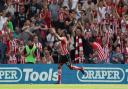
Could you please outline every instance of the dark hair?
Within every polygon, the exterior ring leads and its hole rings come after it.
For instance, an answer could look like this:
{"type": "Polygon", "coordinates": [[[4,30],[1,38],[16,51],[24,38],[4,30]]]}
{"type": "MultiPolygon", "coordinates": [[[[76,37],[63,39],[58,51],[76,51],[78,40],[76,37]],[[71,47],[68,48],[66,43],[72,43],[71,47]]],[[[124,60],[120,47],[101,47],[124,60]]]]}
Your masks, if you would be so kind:
{"type": "Polygon", "coordinates": [[[124,3],[123,0],[120,0],[118,4],[118,7],[124,7],[124,3]]]}
{"type": "Polygon", "coordinates": [[[95,40],[92,36],[90,39],[89,37],[89,42],[95,42],[95,40]]]}
{"type": "Polygon", "coordinates": [[[3,13],[3,10],[0,9],[0,13],[3,13]]]}
{"type": "Polygon", "coordinates": [[[120,49],[120,44],[115,45],[117,46],[113,46],[113,50],[115,51],[118,46],[120,49]]]}
{"type": "Polygon", "coordinates": [[[29,41],[33,41],[33,37],[31,37],[27,40],[29,41]]]}
{"type": "Polygon", "coordinates": [[[69,10],[69,13],[74,13],[72,12],[76,13],[77,12],[73,9],[69,10]]]}
{"type": "Polygon", "coordinates": [[[7,12],[5,16],[8,17],[12,16],[10,12],[7,12]]]}
{"type": "Polygon", "coordinates": [[[63,9],[66,9],[67,7],[68,6],[63,6],[63,9]]]}

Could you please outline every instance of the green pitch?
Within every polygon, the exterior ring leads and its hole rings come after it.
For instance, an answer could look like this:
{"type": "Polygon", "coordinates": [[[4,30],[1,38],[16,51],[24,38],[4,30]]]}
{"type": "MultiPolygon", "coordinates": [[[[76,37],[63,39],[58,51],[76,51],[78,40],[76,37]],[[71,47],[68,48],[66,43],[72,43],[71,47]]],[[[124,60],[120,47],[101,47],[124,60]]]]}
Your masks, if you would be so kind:
{"type": "Polygon", "coordinates": [[[14,85],[0,85],[0,89],[128,89],[128,85],[123,85],[119,84],[115,85],[117,84],[113,85],[114,84],[109,85],[105,84],[107,85],[100,85],[102,84],[97,85],[93,84],[81,84],[83,85],[74,84],[70,85],[64,84],[56,85],[58,84],[51,85],[50,83],[49,85],[39,84],[40,85],[36,84],[37,85],[31,84],[32,85],[28,84],[16,84],[14,85]]]}

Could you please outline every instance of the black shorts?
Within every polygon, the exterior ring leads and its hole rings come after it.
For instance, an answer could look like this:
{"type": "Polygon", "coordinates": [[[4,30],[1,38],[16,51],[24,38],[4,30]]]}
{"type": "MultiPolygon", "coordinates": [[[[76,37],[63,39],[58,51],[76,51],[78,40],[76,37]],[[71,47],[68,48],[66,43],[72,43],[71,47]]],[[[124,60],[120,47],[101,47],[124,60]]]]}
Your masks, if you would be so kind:
{"type": "Polygon", "coordinates": [[[60,55],[59,62],[59,63],[63,64],[66,63],[68,65],[72,64],[71,63],[71,59],[69,54],[65,55],[60,55]]]}

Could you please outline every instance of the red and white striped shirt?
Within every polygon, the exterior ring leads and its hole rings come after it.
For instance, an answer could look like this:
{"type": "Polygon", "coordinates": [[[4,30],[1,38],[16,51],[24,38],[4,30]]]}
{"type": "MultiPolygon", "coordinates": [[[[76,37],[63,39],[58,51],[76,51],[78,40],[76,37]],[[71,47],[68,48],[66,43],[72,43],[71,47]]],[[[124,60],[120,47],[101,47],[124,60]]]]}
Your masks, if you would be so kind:
{"type": "Polygon", "coordinates": [[[93,50],[96,50],[98,54],[98,59],[102,61],[103,60],[105,60],[105,55],[103,49],[99,43],[95,42],[93,42],[92,46],[93,50]]]}
{"type": "Polygon", "coordinates": [[[63,41],[62,39],[59,43],[59,50],[61,55],[65,55],[69,54],[67,47],[68,45],[66,37],[62,37],[63,41]]]}
{"type": "Polygon", "coordinates": [[[41,52],[42,50],[42,45],[39,41],[38,43],[35,43],[35,45],[41,52]]]}
{"type": "Polygon", "coordinates": [[[23,3],[24,5],[25,0],[12,0],[12,3],[16,3],[14,5],[14,7],[17,13],[18,11],[19,13],[20,7],[21,7],[19,3],[23,3]]]}
{"type": "Polygon", "coordinates": [[[11,41],[10,42],[11,46],[10,44],[11,48],[11,51],[13,51],[15,55],[17,53],[18,49],[18,42],[17,44],[18,40],[16,39],[14,39],[11,41]]]}
{"type": "Polygon", "coordinates": [[[8,64],[17,64],[17,59],[15,55],[11,55],[13,56],[9,56],[8,64]]]}

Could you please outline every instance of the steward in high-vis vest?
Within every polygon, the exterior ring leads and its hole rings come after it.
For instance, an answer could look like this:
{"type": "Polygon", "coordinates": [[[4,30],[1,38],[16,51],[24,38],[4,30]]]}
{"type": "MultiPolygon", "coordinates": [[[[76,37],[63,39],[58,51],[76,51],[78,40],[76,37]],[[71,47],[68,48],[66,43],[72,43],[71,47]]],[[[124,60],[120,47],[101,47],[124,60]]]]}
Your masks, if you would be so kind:
{"type": "Polygon", "coordinates": [[[36,55],[37,51],[37,48],[36,47],[33,43],[31,39],[29,39],[28,43],[25,47],[24,49],[25,59],[25,63],[28,64],[35,64],[36,62],[36,57],[37,53],[36,55]]]}

